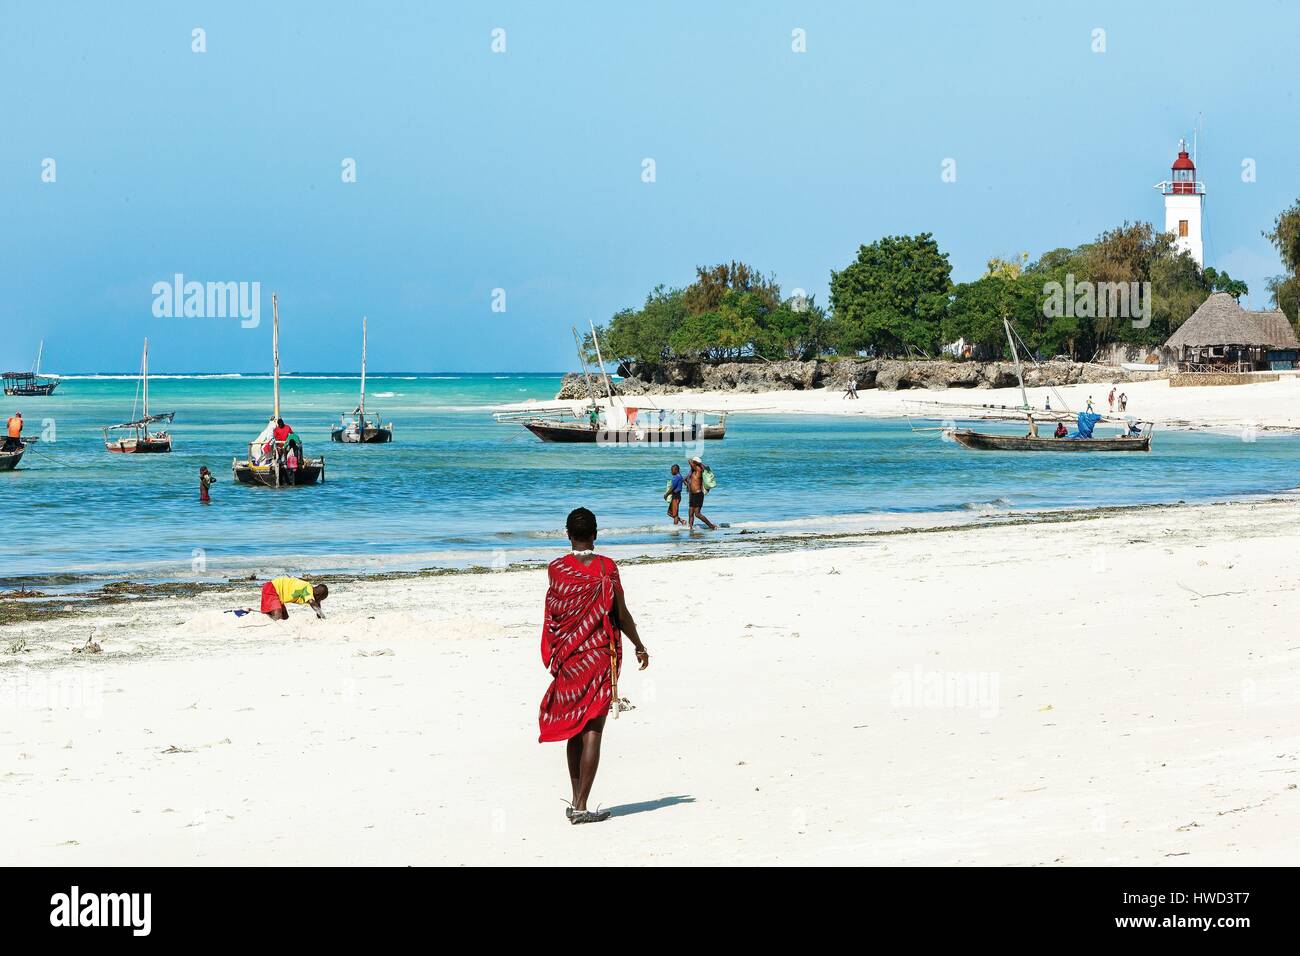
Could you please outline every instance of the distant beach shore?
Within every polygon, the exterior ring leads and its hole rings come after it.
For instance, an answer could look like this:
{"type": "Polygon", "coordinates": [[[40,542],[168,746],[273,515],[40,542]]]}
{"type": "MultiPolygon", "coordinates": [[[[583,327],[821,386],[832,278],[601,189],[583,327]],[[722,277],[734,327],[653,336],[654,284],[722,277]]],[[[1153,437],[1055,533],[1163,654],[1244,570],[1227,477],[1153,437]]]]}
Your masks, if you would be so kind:
{"type": "MultiPolygon", "coordinates": [[[[860,389],[856,400],[845,398],[843,389],[776,390],[763,392],[695,391],[615,397],[619,404],[647,409],[706,408],[737,413],[856,415],[877,418],[898,418],[911,416],[981,418],[980,411],[963,407],[947,413],[939,408],[922,408],[923,402],[1020,406],[1020,389],[1014,388],[860,389]]],[[[1300,432],[1300,372],[1281,372],[1277,381],[1243,385],[1171,387],[1168,378],[1124,383],[1117,371],[1115,389],[1128,395],[1127,414],[1156,421],[1164,428],[1237,430],[1248,429],[1300,432]]],[[[1063,396],[1075,412],[1086,410],[1089,397],[1099,412],[1107,412],[1108,382],[1028,388],[1031,406],[1040,410],[1049,397],[1055,410],[1061,410],[1056,394],[1063,396]]],[[[503,405],[501,411],[583,407],[585,399],[528,401],[503,405]]],[[[993,417],[1009,417],[995,413],[986,413],[993,417]]]]}

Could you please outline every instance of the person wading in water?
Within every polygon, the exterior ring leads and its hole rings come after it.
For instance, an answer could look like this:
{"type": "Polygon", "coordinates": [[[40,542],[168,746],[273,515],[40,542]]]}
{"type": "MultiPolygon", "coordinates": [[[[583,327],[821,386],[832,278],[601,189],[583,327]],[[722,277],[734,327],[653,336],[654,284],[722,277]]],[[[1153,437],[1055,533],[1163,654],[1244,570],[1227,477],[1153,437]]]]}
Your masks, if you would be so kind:
{"type": "Polygon", "coordinates": [[[588,810],[588,800],[599,764],[602,734],[622,659],[621,631],[632,642],[641,671],[649,666],[649,657],[626,604],[616,562],[593,551],[598,529],[594,514],[584,507],[571,511],[565,524],[572,552],[551,562],[541,642],[541,658],[553,679],[541,702],[539,712],[539,742],[566,741],[566,756],[573,798],[565,813],[572,824],[600,822],[610,817],[609,810],[588,810]]]}

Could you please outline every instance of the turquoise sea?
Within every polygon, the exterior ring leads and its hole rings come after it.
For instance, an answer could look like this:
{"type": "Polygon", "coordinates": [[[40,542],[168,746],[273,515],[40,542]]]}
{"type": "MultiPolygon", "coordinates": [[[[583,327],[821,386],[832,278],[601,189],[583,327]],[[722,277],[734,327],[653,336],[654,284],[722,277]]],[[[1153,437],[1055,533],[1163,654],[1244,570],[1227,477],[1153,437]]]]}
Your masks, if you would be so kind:
{"type": "Polygon", "coordinates": [[[569,509],[584,504],[599,515],[602,547],[616,555],[748,548],[781,535],[952,523],[1019,511],[1213,499],[1287,492],[1297,485],[1300,437],[1262,437],[1252,442],[1228,435],[1159,431],[1150,455],[1020,455],[970,452],[901,420],[766,414],[732,415],[726,440],[705,444],[705,457],[720,477],[704,511],[726,527],[715,533],[672,530],[661,495],[670,464],[692,453],[680,447],[615,447],[542,444],[517,425],[497,424],[490,412],[498,404],[555,396],[559,374],[370,375],[367,406],[395,424],[395,442],[387,446],[341,446],[328,442],[330,426],[357,401],[356,374],[300,374],[283,379],[282,415],[304,436],[308,453],[326,456],[325,484],[284,491],[239,486],[231,480],[230,461],[263,426],[270,412],[272,385],[267,375],[155,376],[150,387],[153,411],[176,411],[172,455],[122,456],[103,451],[100,426],[129,418],[138,383],[133,376],[70,376],[50,398],[6,398],[5,416],[21,408],[30,434],[53,428],[54,441],[35,444],[14,473],[0,474],[0,588],[27,584],[76,587],[109,579],[154,580],[214,579],[280,570],[310,572],[490,566],[548,557],[565,544],[560,528],[569,509]],[[198,503],[197,471],[205,463],[219,477],[210,507],[198,503]]]}

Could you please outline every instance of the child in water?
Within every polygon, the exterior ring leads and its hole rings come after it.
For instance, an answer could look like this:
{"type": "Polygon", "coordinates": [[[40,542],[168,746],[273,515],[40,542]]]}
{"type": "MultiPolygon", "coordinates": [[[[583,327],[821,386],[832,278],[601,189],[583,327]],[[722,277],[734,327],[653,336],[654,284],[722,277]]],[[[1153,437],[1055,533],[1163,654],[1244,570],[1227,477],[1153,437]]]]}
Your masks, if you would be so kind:
{"type": "Polygon", "coordinates": [[[200,491],[200,502],[207,504],[211,503],[208,489],[212,485],[217,481],[206,466],[201,466],[199,471],[200,491]]]}

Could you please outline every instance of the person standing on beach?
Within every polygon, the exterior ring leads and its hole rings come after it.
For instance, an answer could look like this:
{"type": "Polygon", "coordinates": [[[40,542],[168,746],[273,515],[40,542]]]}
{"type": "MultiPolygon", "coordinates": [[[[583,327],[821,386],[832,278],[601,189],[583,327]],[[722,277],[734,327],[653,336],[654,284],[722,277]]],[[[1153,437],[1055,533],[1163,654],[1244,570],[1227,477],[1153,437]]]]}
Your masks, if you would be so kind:
{"type": "Polygon", "coordinates": [[[679,513],[683,486],[685,480],[680,471],[680,467],[676,464],[672,464],[670,472],[670,479],[668,491],[668,516],[673,519],[674,526],[684,524],[685,520],[680,518],[679,513]]]}
{"type": "Polygon", "coordinates": [[[200,503],[210,504],[211,500],[208,489],[217,481],[206,466],[201,466],[199,470],[200,496],[200,503]]]}
{"type": "Polygon", "coordinates": [[[691,471],[686,480],[689,498],[688,525],[692,531],[696,518],[700,520],[711,530],[716,530],[716,525],[702,514],[705,492],[703,462],[697,457],[692,457],[689,462],[691,471]]]}
{"type": "Polygon", "coordinates": [[[1093,413],[1094,409],[1093,399],[1090,395],[1087,400],[1087,406],[1086,410],[1089,414],[1093,413]]]}
{"type": "Polygon", "coordinates": [[[1113,386],[1108,396],[1108,402],[1109,410],[1112,414],[1115,409],[1116,392],[1113,386]]]}
{"type": "Polygon", "coordinates": [[[604,821],[611,815],[608,810],[589,810],[588,801],[599,763],[603,728],[611,705],[617,706],[613,693],[622,660],[621,631],[632,642],[641,671],[649,666],[649,656],[626,604],[616,562],[593,551],[598,529],[594,514],[584,507],[573,510],[565,522],[571,553],[550,562],[540,656],[552,679],[539,707],[539,743],[566,741],[566,756],[573,798],[565,814],[573,825],[604,821]]]}
{"type": "Polygon", "coordinates": [[[1126,393],[1121,392],[1118,398],[1119,410],[1122,413],[1126,411],[1127,405],[1127,398],[1126,393]]]}

